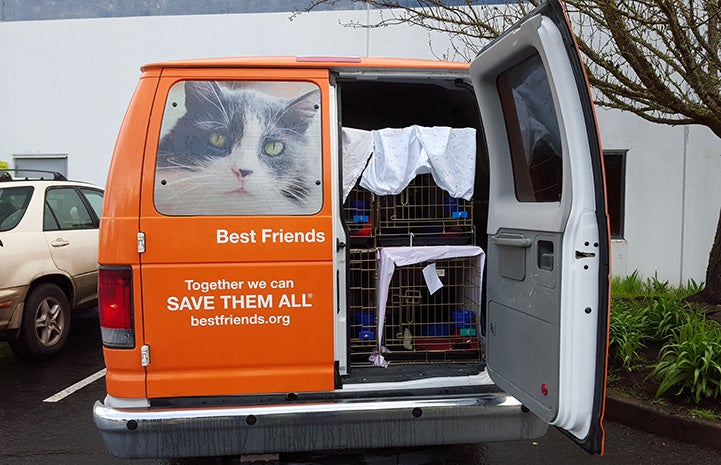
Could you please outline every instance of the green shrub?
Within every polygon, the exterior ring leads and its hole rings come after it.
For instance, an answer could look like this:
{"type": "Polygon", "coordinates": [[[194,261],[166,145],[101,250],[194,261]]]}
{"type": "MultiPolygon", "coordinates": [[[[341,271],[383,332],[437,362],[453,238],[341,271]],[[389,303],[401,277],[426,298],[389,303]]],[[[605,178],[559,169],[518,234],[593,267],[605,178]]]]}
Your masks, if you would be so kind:
{"type": "Polygon", "coordinates": [[[644,284],[640,279],[638,271],[636,270],[630,275],[625,277],[613,276],[612,279],[612,292],[614,297],[631,297],[642,296],[644,293],[644,284]]]}
{"type": "Polygon", "coordinates": [[[650,295],[658,295],[667,294],[671,288],[668,281],[659,281],[657,274],[655,272],[653,278],[648,278],[645,284],[646,292],[650,295]]]}
{"type": "Polygon", "coordinates": [[[632,371],[645,363],[638,353],[639,349],[646,346],[644,342],[649,338],[649,322],[646,312],[640,311],[641,306],[633,302],[615,301],[612,305],[610,324],[609,355],[612,364],[627,371],[632,371]]]}
{"type": "Polygon", "coordinates": [[[610,324],[609,359],[611,366],[628,371],[633,371],[643,367],[652,368],[649,376],[659,380],[660,385],[657,391],[657,397],[670,390],[680,394],[689,394],[696,403],[707,397],[721,397],[721,325],[707,321],[703,312],[694,309],[683,299],[700,291],[704,286],[690,279],[685,287],[671,287],[668,282],[660,280],[657,275],[643,281],[636,271],[626,278],[614,277],[612,283],[613,297],[610,324]],[[663,343],[657,362],[651,364],[641,356],[640,350],[653,342],[663,343]]]}
{"type": "Polygon", "coordinates": [[[650,332],[649,337],[656,341],[661,342],[667,340],[673,335],[673,331],[684,323],[687,315],[691,310],[688,304],[684,303],[675,295],[661,295],[656,298],[649,301],[643,310],[647,315],[650,332]]]}
{"type": "Polygon", "coordinates": [[[673,331],[683,320],[688,309],[687,305],[672,297],[663,296],[653,299],[616,299],[612,301],[612,307],[610,323],[610,332],[609,353],[611,365],[628,371],[632,371],[648,363],[638,352],[650,342],[659,342],[670,337],[673,331]]]}
{"type": "Polygon", "coordinates": [[[679,288],[675,290],[675,294],[678,298],[683,299],[696,294],[703,290],[704,286],[704,282],[698,283],[694,279],[689,279],[686,285],[679,288]]]}
{"type": "Polygon", "coordinates": [[[659,396],[672,389],[676,390],[676,396],[687,392],[697,404],[704,398],[721,396],[721,326],[714,322],[706,319],[703,312],[696,310],[689,310],[686,314],[684,322],[672,332],[672,336],[661,349],[659,355],[659,362],[653,366],[653,369],[649,376],[661,381],[656,395],[659,396]]]}
{"type": "Polygon", "coordinates": [[[612,292],[614,298],[632,298],[655,297],[664,295],[671,296],[682,299],[700,292],[704,288],[703,283],[697,283],[694,279],[689,279],[686,285],[676,288],[670,285],[668,281],[661,281],[655,272],[654,277],[643,280],[636,269],[632,274],[624,277],[612,276],[612,292]]]}

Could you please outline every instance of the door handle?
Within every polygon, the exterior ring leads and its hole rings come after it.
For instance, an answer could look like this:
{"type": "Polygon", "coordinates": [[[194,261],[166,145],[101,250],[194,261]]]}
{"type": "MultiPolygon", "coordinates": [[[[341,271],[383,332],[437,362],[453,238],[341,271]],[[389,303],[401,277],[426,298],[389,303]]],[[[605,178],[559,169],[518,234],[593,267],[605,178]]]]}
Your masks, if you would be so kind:
{"type": "Polygon", "coordinates": [[[526,238],[526,237],[520,234],[516,235],[512,234],[502,234],[498,235],[492,236],[491,241],[496,245],[502,246],[521,247],[525,248],[530,246],[532,242],[530,238],[526,238]]]}
{"type": "Polygon", "coordinates": [[[70,244],[70,242],[64,239],[60,238],[57,239],[51,242],[51,246],[54,247],[58,248],[60,247],[64,247],[70,244]]]}

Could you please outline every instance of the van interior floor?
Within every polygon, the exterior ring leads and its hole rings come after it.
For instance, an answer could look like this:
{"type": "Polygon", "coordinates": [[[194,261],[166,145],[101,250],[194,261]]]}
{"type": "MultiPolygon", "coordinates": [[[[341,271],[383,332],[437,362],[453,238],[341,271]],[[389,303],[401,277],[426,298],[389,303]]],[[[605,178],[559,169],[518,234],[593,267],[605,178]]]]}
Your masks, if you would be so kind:
{"type": "Polygon", "coordinates": [[[343,384],[379,383],[398,382],[441,377],[466,376],[476,375],[482,372],[485,368],[485,363],[481,362],[476,362],[472,363],[432,364],[391,364],[385,368],[372,366],[366,367],[354,367],[349,375],[342,377],[343,384]]]}

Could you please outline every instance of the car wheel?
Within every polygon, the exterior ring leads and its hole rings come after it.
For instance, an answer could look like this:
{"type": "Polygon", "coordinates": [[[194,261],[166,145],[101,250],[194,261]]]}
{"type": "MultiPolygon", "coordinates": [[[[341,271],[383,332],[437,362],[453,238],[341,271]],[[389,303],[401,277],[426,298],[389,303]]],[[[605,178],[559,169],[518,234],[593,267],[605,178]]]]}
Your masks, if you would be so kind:
{"type": "Polygon", "coordinates": [[[54,284],[47,283],[37,286],[26,298],[20,331],[16,340],[10,341],[11,348],[18,355],[24,358],[35,360],[45,359],[55,354],[61,350],[67,339],[69,333],[71,320],[69,302],[62,290],[54,284]]]}

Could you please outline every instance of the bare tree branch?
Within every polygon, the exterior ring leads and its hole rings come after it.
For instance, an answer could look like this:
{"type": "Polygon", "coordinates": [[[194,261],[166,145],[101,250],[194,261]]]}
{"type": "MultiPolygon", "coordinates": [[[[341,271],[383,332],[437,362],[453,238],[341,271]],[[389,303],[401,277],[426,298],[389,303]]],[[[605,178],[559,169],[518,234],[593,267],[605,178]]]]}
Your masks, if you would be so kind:
{"type": "MultiPolygon", "coordinates": [[[[703,124],[721,137],[721,17],[720,0],[566,0],[567,8],[575,30],[579,47],[586,60],[590,82],[598,93],[596,100],[599,105],[632,112],[652,122],[668,124],[703,124]]],[[[452,40],[451,48],[455,56],[470,60],[486,43],[518,20],[536,5],[537,1],[509,0],[502,4],[489,5],[477,0],[467,0],[462,4],[448,4],[442,0],[417,0],[412,3],[395,0],[349,0],[356,4],[382,10],[381,19],[372,25],[348,24],[357,27],[383,27],[401,24],[411,24],[433,32],[447,32],[452,40]]],[[[338,0],[309,0],[303,12],[311,11],[321,5],[335,5],[338,0]]]]}

